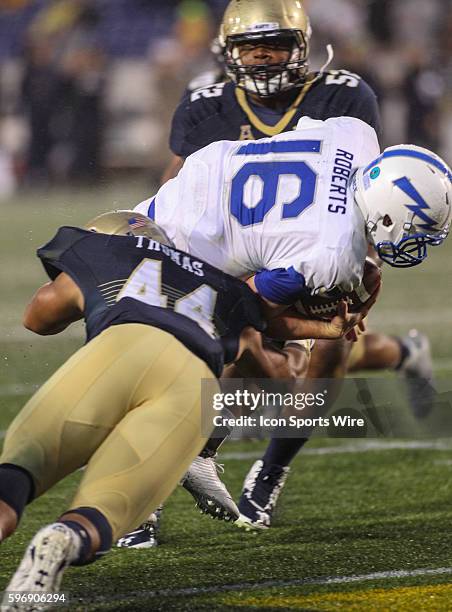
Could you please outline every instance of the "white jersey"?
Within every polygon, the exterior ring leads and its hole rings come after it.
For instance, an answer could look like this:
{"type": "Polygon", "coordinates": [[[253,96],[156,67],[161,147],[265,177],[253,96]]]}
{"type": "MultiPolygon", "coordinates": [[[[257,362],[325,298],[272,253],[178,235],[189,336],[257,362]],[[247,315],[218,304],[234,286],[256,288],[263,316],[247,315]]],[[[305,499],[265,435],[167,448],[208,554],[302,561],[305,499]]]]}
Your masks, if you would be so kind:
{"type": "Polygon", "coordinates": [[[292,269],[303,276],[307,288],[312,292],[337,287],[347,292],[360,283],[367,249],[364,220],[349,188],[350,178],[355,168],[367,165],[380,154],[376,133],[370,126],[356,118],[343,117],[319,121],[303,117],[296,130],[256,141],[218,141],[188,157],[178,176],[164,184],[155,197],[142,202],[135,210],[151,216],[167,233],[179,249],[184,250],[235,276],[242,276],[263,270],[292,269]]]}

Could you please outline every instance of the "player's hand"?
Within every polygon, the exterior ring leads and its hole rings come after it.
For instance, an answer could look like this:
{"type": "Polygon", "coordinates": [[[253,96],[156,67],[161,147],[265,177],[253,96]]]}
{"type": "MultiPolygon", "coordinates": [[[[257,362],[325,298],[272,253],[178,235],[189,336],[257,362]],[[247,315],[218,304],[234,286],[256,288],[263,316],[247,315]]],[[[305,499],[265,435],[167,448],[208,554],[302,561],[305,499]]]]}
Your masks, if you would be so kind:
{"type": "Polygon", "coordinates": [[[335,339],[343,337],[351,341],[357,341],[359,333],[365,331],[365,325],[363,321],[368,309],[362,311],[354,314],[348,312],[348,306],[346,301],[343,300],[338,304],[337,313],[329,323],[331,338],[335,339]]]}
{"type": "MultiPolygon", "coordinates": [[[[346,310],[346,318],[348,317],[352,324],[352,316],[359,316],[358,322],[349,331],[344,334],[344,336],[348,341],[356,342],[361,334],[366,331],[366,327],[365,318],[377,299],[381,289],[381,283],[380,285],[366,302],[361,309],[360,312],[354,315],[349,315],[347,307],[346,310]]],[[[345,307],[348,305],[344,302],[340,302],[338,309],[338,315],[335,317],[343,315],[343,308],[340,304],[345,304],[345,307]]]]}
{"type": "Polygon", "coordinates": [[[345,335],[345,338],[350,341],[355,342],[358,340],[359,336],[365,333],[367,327],[366,325],[366,321],[362,320],[349,332],[345,335]]]}

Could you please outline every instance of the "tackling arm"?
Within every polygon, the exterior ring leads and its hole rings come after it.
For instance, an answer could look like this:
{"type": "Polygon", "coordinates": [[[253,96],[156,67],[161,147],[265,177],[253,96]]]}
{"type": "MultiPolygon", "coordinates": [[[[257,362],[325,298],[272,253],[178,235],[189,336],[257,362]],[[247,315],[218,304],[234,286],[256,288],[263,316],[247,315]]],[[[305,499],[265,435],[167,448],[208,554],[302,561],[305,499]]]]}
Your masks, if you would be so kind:
{"type": "Polygon", "coordinates": [[[308,359],[305,352],[299,351],[294,360],[296,367],[293,367],[290,356],[285,350],[279,350],[275,347],[264,342],[262,334],[251,327],[247,327],[243,331],[240,338],[240,345],[238,355],[233,365],[227,366],[222,377],[234,378],[239,377],[264,378],[276,378],[287,379],[300,377],[308,365],[308,359]]]}
{"type": "MultiPolygon", "coordinates": [[[[358,314],[349,314],[346,302],[339,302],[336,316],[330,321],[322,321],[314,319],[303,318],[292,306],[273,303],[261,296],[264,304],[264,314],[268,322],[266,335],[281,340],[316,339],[335,339],[346,337],[352,333],[353,340],[353,328],[361,323],[376,298],[375,294],[375,299],[370,304],[370,299],[366,304],[367,308],[358,314]]],[[[253,276],[246,283],[258,294],[253,276]]]]}
{"type": "Polygon", "coordinates": [[[66,273],[61,272],[56,279],[43,285],[35,294],[25,310],[23,321],[24,326],[31,331],[41,335],[49,335],[56,334],[64,330],[67,326],[83,317],[84,301],[83,295],[76,283],[66,273]]]}

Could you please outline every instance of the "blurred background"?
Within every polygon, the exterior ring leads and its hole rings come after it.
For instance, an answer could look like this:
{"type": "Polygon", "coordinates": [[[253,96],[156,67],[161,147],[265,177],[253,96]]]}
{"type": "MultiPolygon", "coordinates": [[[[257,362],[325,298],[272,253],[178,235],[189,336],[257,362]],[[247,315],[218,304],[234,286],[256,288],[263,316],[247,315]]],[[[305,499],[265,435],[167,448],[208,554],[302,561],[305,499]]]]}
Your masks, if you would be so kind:
{"type": "MultiPolygon", "coordinates": [[[[0,0],[0,197],[4,198],[22,187],[47,188],[63,184],[97,184],[117,178],[142,177],[151,185],[157,181],[169,157],[168,136],[172,114],[186,86],[193,80],[200,87],[210,71],[218,71],[218,65],[210,47],[226,5],[225,0],[0,0]]],[[[436,150],[449,160],[452,155],[452,4],[450,0],[304,0],[313,27],[311,66],[317,70],[326,60],[325,44],[332,43],[336,53],[331,68],[344,68],[362,75],[378,94],[384,121],[384,146],[402,142],[416,143],[436,150]]]]}
{"type": "MultiPolygon", "coordinates": [[[[119,208],[130,208],[153,193],[170,154],[167,142],[172,115],[183,91],[194,78],[198,87],[220,69],[210,48],[227,1],[219,0],[0,0],[0,287],[0,390],[1,418],[6,425],[21,403],[83,340],[83,325],[76,325],[60,337],[40,338],[22,328],[21,318],[25,303],[46,277],[35,255],[36,248],[49,239],[59,225],[82,225],[99,212],[119,208]]],[[[384,121],[384,145],[411,142],[435,149],[452,162],[452,0],[304,0],[313,25],[311,67],[317,70],[326,60],[325,44],[332,43],[336,52],[332,68],[346,68],[365,77],[378,93],[384,121]]],[[[452,376],[452,350],[448,330],[451,325],[452,238],[447,244],[429,257],[423,266],[404,271],[385,270],[383,293],[371,316],[371,325],[386,332],[403,335],[414,326],[431,337],[437,376],[452,376]]]]}

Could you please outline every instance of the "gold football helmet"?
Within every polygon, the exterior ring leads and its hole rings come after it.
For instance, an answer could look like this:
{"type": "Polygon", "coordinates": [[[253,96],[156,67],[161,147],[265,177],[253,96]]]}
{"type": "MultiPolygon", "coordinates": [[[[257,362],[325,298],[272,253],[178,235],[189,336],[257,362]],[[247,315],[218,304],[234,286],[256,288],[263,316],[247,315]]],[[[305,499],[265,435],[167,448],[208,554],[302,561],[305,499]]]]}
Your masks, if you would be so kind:
{"type": "Polygon", "coordinates": [[[231,0],[226,10],[220,27],[219,40],[224,50],[226,66],[228,75],[237,86],[264,98],[277,95],[281,92],[297,86],[304,82],[308,69],[309,42],[311,31],[309,20],[302,6],[302,0],[231,0]],[[276,64],[244,65],[240,59],[239,46],[245,44],[264,43],[290,49],[290,55],[288,61],[276,64]]]}
{"type": "Polygon", "coordinates": [[[168,237],[163,229],[159,227],[156,223],[146,216],[134,211],[126,210],[117,210],[119,211],[108,212],[97,216],[85,225],[85,229],[95,232],[116,235],[143,236],[169,246],[174,246],[172,242],[168,237]]]}

